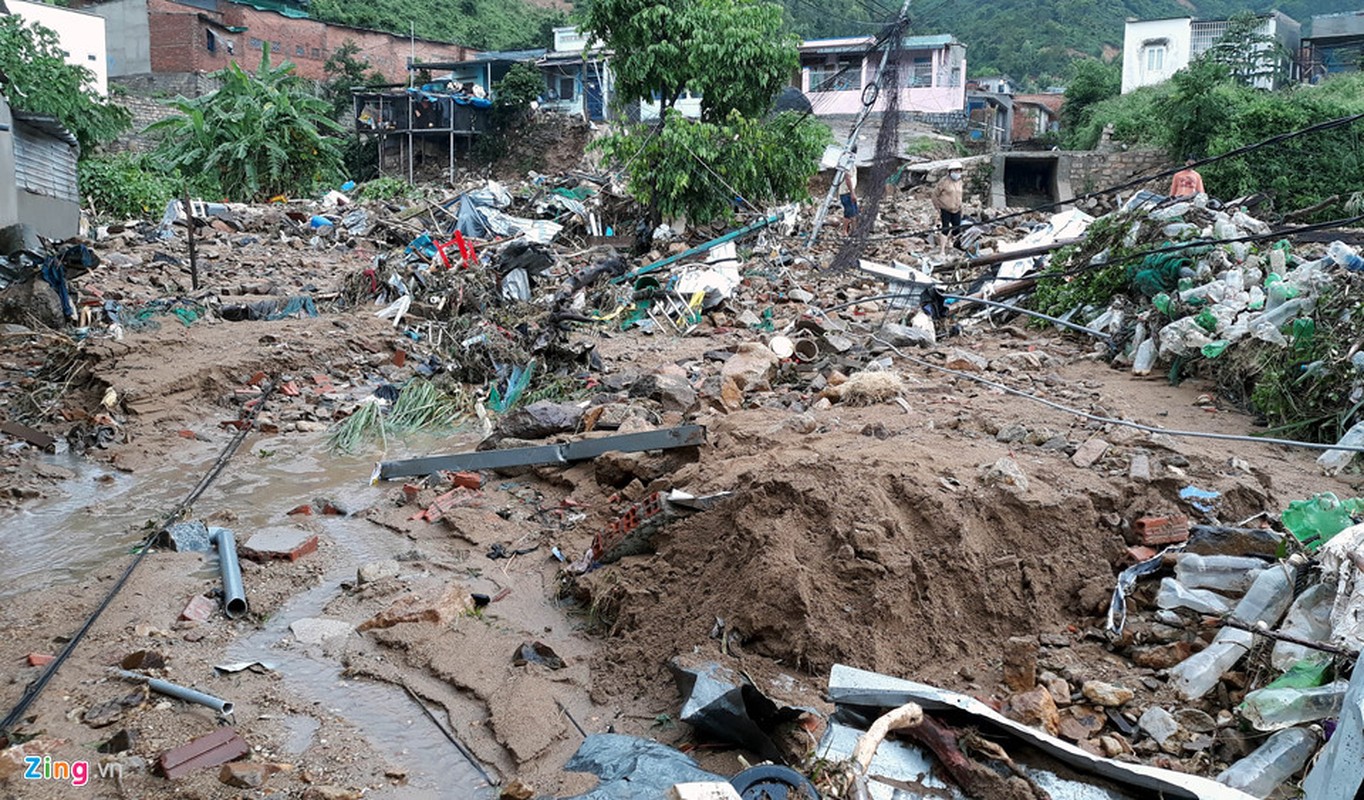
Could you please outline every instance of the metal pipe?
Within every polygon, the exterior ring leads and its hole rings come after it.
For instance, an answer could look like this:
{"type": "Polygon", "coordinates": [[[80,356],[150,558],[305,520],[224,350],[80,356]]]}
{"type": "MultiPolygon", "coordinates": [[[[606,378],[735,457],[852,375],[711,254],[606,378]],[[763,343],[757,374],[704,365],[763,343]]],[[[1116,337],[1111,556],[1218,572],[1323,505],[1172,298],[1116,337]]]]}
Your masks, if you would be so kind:
{"type": "Polygon", "coordinates": [[[219,528],[215,537],[215,543],[218,550],[223,586],[223,603],[226,616],[230,619],[236,619],[248,613],[249,608],[244,591],[240,565],[238,560],[234,536],[230,529],[219,528]]]}
{"type": "Polygon", "coordinates": [[[639,276],[651,273],[671,264],[703,253],[718,245],[729,242],[777,223],[782,219],[783,214],[778,213],[739,229],[733,231],[677,254],[662,259],[611,280],[610,283],[615,284],[633,280],[639,276]]]}
{"type": "Polygon", "coordinates": [[[198,691],[162,680],[153,678],[134,672],[123,670],[116,670],[119,675],[127,679],[145,683],[153,691],[191,703],[202,705],[216,711],[223,716],[230,716],[235,708],[233,703],[198,691]]]}

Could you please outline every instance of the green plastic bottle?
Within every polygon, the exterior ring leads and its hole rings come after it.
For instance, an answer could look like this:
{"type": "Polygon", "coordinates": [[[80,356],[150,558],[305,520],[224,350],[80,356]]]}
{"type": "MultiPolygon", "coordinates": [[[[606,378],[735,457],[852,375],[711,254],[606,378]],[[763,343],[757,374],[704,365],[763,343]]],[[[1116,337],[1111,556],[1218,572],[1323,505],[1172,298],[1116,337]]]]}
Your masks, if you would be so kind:
{"type": "Polygon", "coordinates": [[[1292,501],[1281,516],[1282,525],[1310,550],[1314,551],[1341,531],[1355,524],[1353,516],[1364,515],[1364,500],[1353,498],[1342,501],[1334,493],[1320,493],[1309,499],[1292,501]]]}
{"type": "Polygon", "coordinates": [[[1209,343],[1203,346],[1200,351],[1203,356],[1209,359],[1214,359],[1223,354],[1229,345],[1227,341],[1218,340],[1209,343]]]}

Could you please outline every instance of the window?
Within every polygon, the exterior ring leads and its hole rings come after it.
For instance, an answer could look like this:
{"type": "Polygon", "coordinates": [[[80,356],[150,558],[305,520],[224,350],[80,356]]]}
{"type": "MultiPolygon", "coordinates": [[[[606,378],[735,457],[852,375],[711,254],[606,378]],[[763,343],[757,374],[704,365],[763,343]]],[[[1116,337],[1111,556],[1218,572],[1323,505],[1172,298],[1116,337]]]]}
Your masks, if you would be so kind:
{"type": "Polygon", "coordinates": [[[1161,45],[1149,46],[1144,49],[1145,65],[1146,72],[1158,72],[1163,71],[1166,52],[1165,46],[1161,45]]]}
{"type": "Polygon", "coordinates": [[[905,77],[905,86],[913,88],[923,88],[932,86],[932,56],[920,56],[913,58],[905,77]]]}
{"type": "Polygon", "coordinates": [[[206,50],[211,53],[216,51],[216,35],[210,30],[205,30],[206,38],[206,50]]]}
{"type": "Polygon", "coordinates": [[[261,49],[263,44],[261,39],[254,38],[249,38],[249,47],[252,49],[261,49]]]}
{"type": "Polygon", "coordinates": [[[295,57],[305,57],[306,51],[303,46],[295,46],[295,57]]]}
{"type": "Polygon", "coordinates": [[[87,60],[93,62],[98,60],[96,54],[88,54],[87,56],[87,60]]]}
{"type": "Polygon", "coordinates": [[[835,61],[816,62],[808,65],[809,77],[809,91],[814,92],[843,91],[854,91],[862,89],[862,59],[855,57],[840,57],[835,61]]]}
{"type": "Polygon", "coordinates": [[[575,81],[572,76],[560,76],[557,81],[557,92],[560,100],[568,101],[574,99],[575,81]]]}

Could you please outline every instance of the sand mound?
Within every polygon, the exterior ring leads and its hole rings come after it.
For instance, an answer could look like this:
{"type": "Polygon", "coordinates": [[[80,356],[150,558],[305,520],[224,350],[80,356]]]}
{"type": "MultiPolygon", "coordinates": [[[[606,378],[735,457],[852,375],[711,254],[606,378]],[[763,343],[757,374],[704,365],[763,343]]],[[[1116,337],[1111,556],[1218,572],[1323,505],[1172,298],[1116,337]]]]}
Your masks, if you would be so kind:
{"type": "Polygon", "coordinates": [[[768,657],[791,669],[819,675],[835,662],[900,674],[936,674],[968,660],[997,655],[1003,640],[1029,632],[1054,631],[1077,619],[1076,598],[1087,584],[1111,581],[1110,563],[1122,546],[1119,535],[1099,523],[1100,513],[1087,493],[1046,487],[1023,498],[985,485],[951,490],[924,473],[860,473],[856,463],[835,460],[795,467],[781,475],[750,473],[741,477],[733,497],[720,507],[670,526],[657,537],[657,556],[624,561],[620,568],[590,573],[583,581],[597,612],[621,639],[597,665],[598,686],[609,691],[651,673],[663,659],[708,641],[719,617],[742,652],[768,657]]]}

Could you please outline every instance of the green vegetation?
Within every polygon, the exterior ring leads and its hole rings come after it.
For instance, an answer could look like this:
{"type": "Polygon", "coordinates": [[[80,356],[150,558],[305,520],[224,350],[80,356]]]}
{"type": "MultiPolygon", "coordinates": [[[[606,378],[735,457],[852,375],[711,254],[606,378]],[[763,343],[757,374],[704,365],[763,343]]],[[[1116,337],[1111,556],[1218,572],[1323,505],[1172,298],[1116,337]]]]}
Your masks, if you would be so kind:
{"type": "Polygon", "coordinates": [[[307,83],[293,75],[294,65],[287,60],[272,68],[267,47],[258,70],[254,75],[234,64],[214,75],[221,81],[219,90],[196,99],[178,99],[168,104],[181,113],[150,125],[147,131],[163,137],[156,156],[163,169],[205,174],[217,183],[221,195],[234,200],[261,200],[277,194],[306,194],[340,176],[343,158],[336,138],[327,135],[344,130],[330,116],[330,104],[314,96],[307,83]]]}
{"type": "Polygon", "coordinates": [[[427,3],[423,0],[313,0],[307,10],[317,20],[385,31],[405,36],[415,27],[416,35],[431,40],[453,42],[483,50],[497,50],[547,47],[552,35],[552,28],[567,22],[563,11],[544,8],[522,0],[463,0],[427,3]]]}
{"type": "Polygon", "coordinates": [[[322,96],[331,104],[333,120],[348,121],[353,112],[352,89],[372,87],[384,83],[384,76],[372,67],[367,59],[360,58],[361,51],[359,46],[353,39],[348,39],[330,55],[324,65],[325,78],[320,87],[322,96]]]}
{"type": "Polygon", "coordinates": [[[335,451],[351,454],[358,452],[364,443],[378,437],[386,451],[389,435],[403,435],[421,430],[434,431],[455,428],[471,414],[474,401],[465,394],[462,387],[453,383],[448,391],[423,378],[415,378],[403,386],[396,401],[388,408],[376,397],[370,397],[361,402],[354,412],[332,430],[329,440],[330,445],[335,451]]]}
{"type": "Polygon", "coordinates": [[[18,15],[0,16],[0,86],[13,109],[53,116],[75,135],[85,155],[97,145],[112,140],[129,127],[131,116],[126,110],[99,97],[91,87],[92,74],[88,69],[67,65],[55,32],[38,25],[26,26],[18,15]]]}
{"type": "MultiPolygon", "coordinates": [[[[1107,64],[1095,59],[1083,59],[1073,62],[1065,94],[1065,101],[1060,111],[1061,128],[1066,134],[1067,140],[1083,131],[1087,137],[1092,128],[1091,121],[1095,105],[1119,95],[1121,88],[1121,71],[1117,64],[1107,64]]],[[[1098,133],[1094,133],[1094,140],[1097,141],[1098,133]]]]}
{"type": "MultiPolygon", "coordinates": [[[[158,214],[168,201],[181,195],[185,187],[185,179],[177,173],[166,173],[154,160],[143,154],[122,153],[108,156],[96,155],[81,159],[78,165],[80,188],[83,196],[98,217],[108,219],[129,219],[158,214]]],[[[211,179],[206,180],[199,174],[191,182],[191,192],[197,196],[214,196],[216,189],[211,179]]]]}
{"type": "Polygon", "coordinates": [[[405,179],[383,176],[360,184],[353,197],[359,202],[392,200],[415,197],[421,194],[421,189],[408,183],[405,179]]]}
{"type": "Polygon", "coordinates": [[[597,146],[614,162],[629,165],[629,191],[648,207],[654,220],[683,215],[696,224],[732,216],[739,198],[754,206],[803,197],[829,133],[822,123],[792,113],[764,117],[798,63],[795,37],[778,33],[782,22],[779,6],[757,0],[595,0],[583,25],[616,53],[617,99],[622,105],[659,99],[662,117],[656,125],[634,127],[599,140],[597,146]],[[702,121],[685,119],[673,106],[687,88],[702,93],[702,121]]]}

